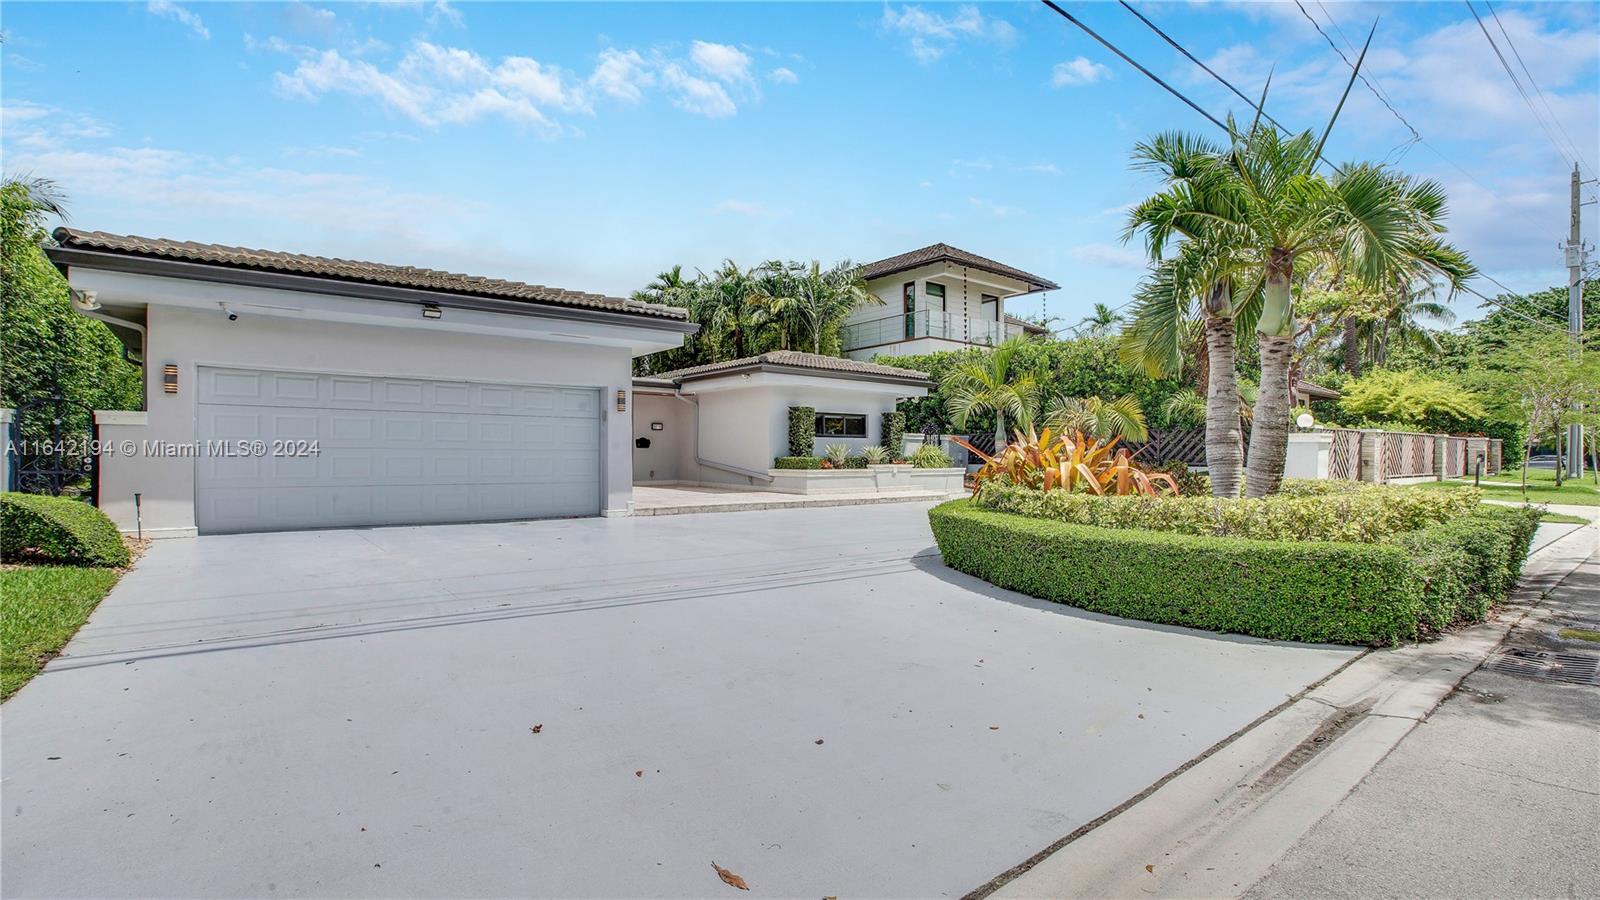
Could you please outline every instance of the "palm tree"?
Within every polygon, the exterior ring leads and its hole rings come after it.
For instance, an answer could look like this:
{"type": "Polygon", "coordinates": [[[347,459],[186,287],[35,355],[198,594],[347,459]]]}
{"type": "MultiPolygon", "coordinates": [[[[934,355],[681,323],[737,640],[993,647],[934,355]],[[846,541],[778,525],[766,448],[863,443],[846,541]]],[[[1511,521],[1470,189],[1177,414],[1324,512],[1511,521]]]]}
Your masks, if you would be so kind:
{"type": "Polygon", "coordinates": [[[1223,149],[1199,136],[1172,131],[1135,146],[1134,167],[1160,175],[1167,188],[1132,209],[1123,240],[1143,232],[1148,255],[1159,263],[1137,292],[1132,324],[1123,332],[1122,357],[1145,368],[1152,377],[1172,376],[1181,372],[1184,348],[1197,320],[1203,335],[1206,459],[1214,496],[1238,497],[1242,483],[1244,461],[1237,367],[1237,328],[1242,317],[1247,321],[1259,308],[1262,277],[1231,246],[1229,230],[1207,216],[1182,214],[1191,204],[1204,208],[1220,201],[1215,197],[1226,189],[1229,172],[1219,164],[1223,149]],[[1176,255],[1163,259],[1168,244],[1181,239],[1176,255]]]}
{"type": "Polygon", "coordinates": [[[1019,427],[1028,428],[1038,395],[1038,386],[1031,374],[1018,371],[1017,353],[1028,343],[1024,336],[1016,336],[1008,339],[979,358],[964,363],[954,369],[945,379],[947,411],[956,427],[965,429],[971,415],[989,411],[994,412],[996,417],[995,439],[997,448],[1006,444],[1006,415],[1010,415],[1019,427]]]}
{"type": "Polygon", "coordinates": [[[1288,137],[1257,124],[1242,132],[1229,120],[1230,147],[1201,161],[1208,190],[1167,191],[1168,217],[1179,227],[1207,234],[1227,248],[1248,267],[1263,276],[1262,306],[1256,323],[1261,369],[1246,479],[1246,496],[1259,497],[1275,491],[1280,483],[1287,445],[1291,367],[1296,324],[1292,288],[1297,258],[1337,260],[1339,268],[1367,285],[1380,285],[1404,271],[1425,268],[1441,273],[1455,287],[1475,271],[1463,253],[1441,241],[1444,192],[1435,182],[1414,180],[1376,165],[1349,165],[1330,181],[1312,171],[1320,156],[1321,144],[1309,131],[1288,137]]]}
{"type": "Polygon", "coordinates": [[[1093,313],[1081,320],[1077,329],[1080,334],[1086,334],[1092,337],[1100,337],[1111,333],[1116,327],[1124,321],[1124,317],[1120,315],[1108,305],[1104,303],[1096,302],[1093,306],[1093,313]]]}
{"type": "Polygon", "coordinates": [[[756,278],[741,268],[732,259],[726,259],[721,266],[709,276],[701,275],[701,287],[696,291],[690,314],[714,335],[730,335],[732,342],[732,358],[742,358],[746,355],[747,339],[751,330],[759,327],[768,317],[760,302],[760,286],[756,278]]]}
{"type": "Polygon", "coordinates": [[[1060,396],[1052,398],[1045,412],[1044,424],[1055,431],[1078,431],[1100,440],[1120,438],[1126,441],[1145,441],[1149,436],[1144,413],[1136,397],[1130,394],[1110,401],[1094,396],[1083,398],[1060,396]]]}

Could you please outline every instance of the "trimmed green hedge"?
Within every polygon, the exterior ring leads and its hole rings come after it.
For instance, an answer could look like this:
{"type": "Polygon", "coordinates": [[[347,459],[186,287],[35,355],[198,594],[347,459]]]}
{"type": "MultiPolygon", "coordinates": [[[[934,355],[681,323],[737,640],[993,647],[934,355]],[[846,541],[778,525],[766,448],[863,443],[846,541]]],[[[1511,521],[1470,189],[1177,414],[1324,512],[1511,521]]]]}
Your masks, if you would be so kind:
{"type": "Polygon", "coordinates": [[[930,523],[946,564],[1003,588],[1114,616],[1285,640],[1372,645],[1394,645],[1455,622],[1479,617],[1502,596],[1519,571],[1536,518],[1516,510],[1475,514],[1391,542],[1275,541],[1096,527],[990,511],[960,499],[930,510],[930,523]],[[1470,564],[1481,549],[1493,549],[1488,561],[1470,564]]]}
{"type": "Polygon", "coordinates": [[[887,451],[891,460],[898,460],[903,456],[906,419],[905,413],[897,409],[882,414],[881,430],[882,444],[887,451]]]}
{"type": "Polygon", "coordinates": [[[801,470],[814,469],[820,469],[823,460],[819,457],[806,455],[807,456],[791,456],[777,457],[774,461],[774,469],[797,469],[801,470]]]}
{"type": "Polygon", "coordinates": [[[811,457],[815,452],[816,424],[814,407],[790,407],[788,436],[789,450],[792,457],[811,457]]]}
{"type": "Polygon", "coordinates": [[[25,554],[39,560],[93,566],[122,567],[130,562],[129,552],[114,524],[98,509],[79,500],[21,493],[2,493],[0,497],[0,553],[8,562],[25,554]]]}
{"type": "Polygon", "coordinates": [[[1449,492],[1373,486],[1297,496],[1276,495],[1258,499],[1199,497],[1102,496],[1083,492],[1043,491],[991,481],[982,486],[976,504],[988,509],[1082,525],[1269,540],[1373,542],[1466,515],[1480,506],[1481,494],[1473,489],[1449,492]]]}

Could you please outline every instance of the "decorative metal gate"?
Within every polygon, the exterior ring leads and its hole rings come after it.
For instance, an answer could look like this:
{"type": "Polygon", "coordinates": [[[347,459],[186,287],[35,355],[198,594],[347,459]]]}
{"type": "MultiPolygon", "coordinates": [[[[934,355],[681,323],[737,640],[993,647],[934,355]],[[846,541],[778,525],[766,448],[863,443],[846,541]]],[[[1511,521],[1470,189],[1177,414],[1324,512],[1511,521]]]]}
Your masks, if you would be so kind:
{"type": "Polygon", "coordinates": [[[54,395],[19,406],[9,430],[5,451],[8,457],[9,490],[63,496],[86,497],[92,504],[97,502],[97,458],[94,452],[95,439],[92,409],[54,395]]]}

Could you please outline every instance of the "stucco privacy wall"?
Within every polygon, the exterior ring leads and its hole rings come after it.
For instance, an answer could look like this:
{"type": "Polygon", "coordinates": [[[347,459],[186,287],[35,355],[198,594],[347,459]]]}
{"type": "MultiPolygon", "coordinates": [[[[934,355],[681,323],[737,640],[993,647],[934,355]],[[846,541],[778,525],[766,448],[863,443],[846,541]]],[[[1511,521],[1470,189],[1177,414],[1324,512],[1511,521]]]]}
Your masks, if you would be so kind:
{"type": "MultiPolygon", "coordinates": [[[[631,388],[631,354],[625,348],[391,327],[356,325],[245,313],[233,322],[219,311],[150,305],[147,315],[147,426],[116,426],[117,437],[188,444],[196,440],[195,413],[199,366],[212,366],[533,384],[575,385],[603,391],[601,461],[603,508],[608,515],[627,512],[631,496],[631,412],[617,412],[614,392],[631,388]],[[169,363],[178,365],[178,393],[166,395],[161,388],[162,368],[169,363]]],[[[194,533],[195,460],[130,456],[102,457],[100,505],[123,530],[134,528],[134,492],[142,493],[142,521],[147,535],[194,533]]]]}
{"type": "Polygon", "coordinates": [[[696,480],[693,443],[694,409],[687,400],[659,394],[635,393],[633,403],[633,427],[635,440],[642,438],[650,440],[650,448],[632,448],[634,481],[638,483],[696,480]],[[662,423],[662,431],[651,431],[651,423],[662,423]]]}

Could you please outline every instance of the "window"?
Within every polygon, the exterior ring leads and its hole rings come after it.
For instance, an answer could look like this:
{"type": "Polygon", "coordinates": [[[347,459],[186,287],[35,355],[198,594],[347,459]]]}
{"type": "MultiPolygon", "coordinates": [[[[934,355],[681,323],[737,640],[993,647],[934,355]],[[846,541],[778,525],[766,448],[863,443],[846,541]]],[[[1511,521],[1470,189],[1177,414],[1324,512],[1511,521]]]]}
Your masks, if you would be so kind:
{"type": "Polygon", "coordinates": [[[981,296],[981,317],[986,320],[991,321],[1000,321],[999,306],[999,298],[995,296],[985,294],[981,296]]]}
{"type": "Polygon", "coordinates": [[[931,282],[927,282],[925,289],[926,309],[942,311],[946,310],[946,290],[944,285],[931,282]]]}
{"type": "Polygon", "coordinates": [[[827,413],[817,413],[815,421],[816,434],[820,437],[866,437],[866,423],[868,418],[864,415],[827,413]]]}
{"type": "Polygon", "coordinates": [[[915,338],[916,282],[905,282],[902,291],[904,320],[905,324],[905,339],[915,338]]]}

